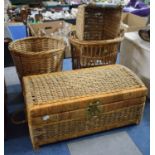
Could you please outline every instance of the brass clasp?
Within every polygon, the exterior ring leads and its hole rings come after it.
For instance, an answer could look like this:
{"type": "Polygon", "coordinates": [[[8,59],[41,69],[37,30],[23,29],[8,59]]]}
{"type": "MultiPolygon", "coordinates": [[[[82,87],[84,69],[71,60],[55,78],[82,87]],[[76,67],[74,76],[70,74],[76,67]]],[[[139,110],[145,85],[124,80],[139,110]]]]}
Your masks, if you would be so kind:
{"type": "Polygon", "coordinates": [[[100,101],[96,101],[91,103],[90,103],[87,109],[87,113],[89,117],[96,117],[94,116],[98,117],[100,113],[100,108],[99,110],[98,105],[102,104],[101,103],[100,101]]]}

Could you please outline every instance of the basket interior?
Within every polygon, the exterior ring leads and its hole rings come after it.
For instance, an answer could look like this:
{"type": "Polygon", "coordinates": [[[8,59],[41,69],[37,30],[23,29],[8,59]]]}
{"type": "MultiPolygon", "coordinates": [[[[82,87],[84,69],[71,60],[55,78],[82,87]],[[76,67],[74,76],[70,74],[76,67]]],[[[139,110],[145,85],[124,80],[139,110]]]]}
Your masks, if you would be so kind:
{"type": "Polygon", "coordinates": [[[102,40],[113,39],[119,35],[120,31],[120,27],[122,10],[121,6],[110,7],[110,6],[105,7],[93,5],[83,5],[79,6],[77,17],[77,24],[76,22],[77,28],[77,34],[79,39],[82,40],[102,40]]]}
{"type": "Polygon", "coordinates": [[[120,26],[121,15],[122,9],[118,7],[119,8],[111,8],[93,7],[86,7],[85,12],[85,24],[84,28],[85,30],[85,34],[86,38],[90,38],[90,40],[93,40],[95,36],[96,39],[110,39],[114,38],[118,35],[120,26]],[[91,31],[91,35],[89,34],[91,31]],[[91,36],[93,33],[93,37],[91,36]],[[91,26],[91,27],[89,26],[90,24],[91,26]]]}
{"type": "Polygon", "coordinates": [[[64,47],[64,45],[62,41],[61,40],[57,40],[52,38],[27,38],[29,39],[25,39],[14,42],[11,46],[11,48],[13,51],[25,53],[34,53],[39,52],[52,50],[56,50],[64,47]]]}

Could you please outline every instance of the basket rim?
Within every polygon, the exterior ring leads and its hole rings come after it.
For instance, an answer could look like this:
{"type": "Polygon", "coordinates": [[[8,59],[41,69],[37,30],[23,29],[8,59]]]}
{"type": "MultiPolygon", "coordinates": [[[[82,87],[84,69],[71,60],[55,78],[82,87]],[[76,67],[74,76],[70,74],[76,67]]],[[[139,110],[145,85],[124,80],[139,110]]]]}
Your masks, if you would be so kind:
{"type": "Polygon", "coordinates": [[[113,39],[101,40],[82,40],[78,39],[75,33],[75,31],[73,31],[70,33],[69,40],[70,42],[74,44],[87,45],[103,45],[105,44],[116,43],[120,42],[125,38],[120,36],[113,39]]]}
{"type": "Polygon", "coordinates": [[[57,52],[65,49],[65,45],[62,39],[54,38],[55,37],[41,36],[42,37],[36,36],[31,36],[33,37],[28,37],[21,39],[16,40],[10,43],[8,47],[11,52],[20,54],[25,55],[34,55],[43,54],[47,54],[57,52]],[[32,39],[50,39],[54,40],[61,41],[63,44],[62,48],[59,48],[47,50],[46,51],[44,50],[36,52],[31,52],[33,51],[28,52],[24,52],[20,50],[18,52],[14,47],[13,49],[13,44],[17,43],[18,42],[27,40],[31,40],[32,39]]]}

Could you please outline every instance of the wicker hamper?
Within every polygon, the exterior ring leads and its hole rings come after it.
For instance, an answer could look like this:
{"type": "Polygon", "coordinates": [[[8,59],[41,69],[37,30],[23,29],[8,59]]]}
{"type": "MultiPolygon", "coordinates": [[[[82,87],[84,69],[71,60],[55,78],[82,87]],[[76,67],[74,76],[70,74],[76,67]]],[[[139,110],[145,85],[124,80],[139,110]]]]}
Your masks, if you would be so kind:
{"type": "Polygon", "coordinates": [[[16,67],[17,72],[20,79],[21,80],[23,76],[35,74],[47,73],[51,72],[60,71],[62,68],[62,64],[65,46],[63,41],[56,39],[55,39],[48,37],[31,37],[27,38],[15,41],[10,44],[9,47],[14,63],[16,67]]]}
{"type": "Polygon", "coordinates": [[[34,148],[37,148],[41,145],[58,141],[93,133],[131,124],[138,124],[140,121],[143,113],[147,90],[143,83],[141,81],[135,74],[125,67],[120,65],[109,65],[107,66],[103,66],[90,68],[71,71],[53,73],[29,76],[23,77],[24,92],[29,128],[31,140],[34,148]]]}
{"type": "Polygon", "coordinates": [[[106,6],[88,5],[80,5],[78,8],[78,10],[76,22],[76,29],[77,37],[81,40],[97,40],[112,39],[119,35],[118,34],[120,29],[121,15],[122,11],[122,7],[120,6],[106,6]]]}
{"type": "Polygon", "coordinates": [[[72,67],[73,69],[86,68],[91,67],[104,65],[115,64],[116,62],[118,50],[120,43],[123,39],[123,37],[117,37],[114,39],[105,40],[87,41],[81,41],[77,38],[75,34],[73,33],[69,38],[71,46],[72,62],[72,67]]]}

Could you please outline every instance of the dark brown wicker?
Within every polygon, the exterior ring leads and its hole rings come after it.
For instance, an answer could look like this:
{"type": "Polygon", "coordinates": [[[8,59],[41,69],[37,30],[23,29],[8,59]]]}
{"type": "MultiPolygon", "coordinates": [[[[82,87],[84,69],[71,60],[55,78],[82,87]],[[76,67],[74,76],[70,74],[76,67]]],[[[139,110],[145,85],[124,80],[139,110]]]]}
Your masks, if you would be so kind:
{"type": "Polygon", "coordinates": [[[78,7],[78,11],[76,23],[76,29],[77,37],[81,40],[97,40],[112,39],[118,36],[118,34],[120,30],[121,15],[122,11],[122,7],[120,6],[111,7],[107,6],[102,6],[104,7],[93,5],[82,5],[78,7]]]}
{"type": "Polygon", "coordinates": [[[70,40],[72,57],[72,68],[75,69],[91,67],[104,65],[115,64],[116,62],[117,55],[119,46],[121,41],[122,41],[123,37],[118,37],[114,39],[108,40],[103,40],[97,41],[99,40],[93,41],[80,41],[73,32],[69,40],[70,40]]]}
{"type": "Polygon", "coordinates": [[[21,80],[23,76],[37,74],[48,73],[58,71],[60,71],[62,68],[63,59],[65,46],[63,41],[61,40],[55,39],[48,37],[30,37],[28,38],[19,40],[12,42],[9,46],[10,51],[20,79],[21,80]]]}

